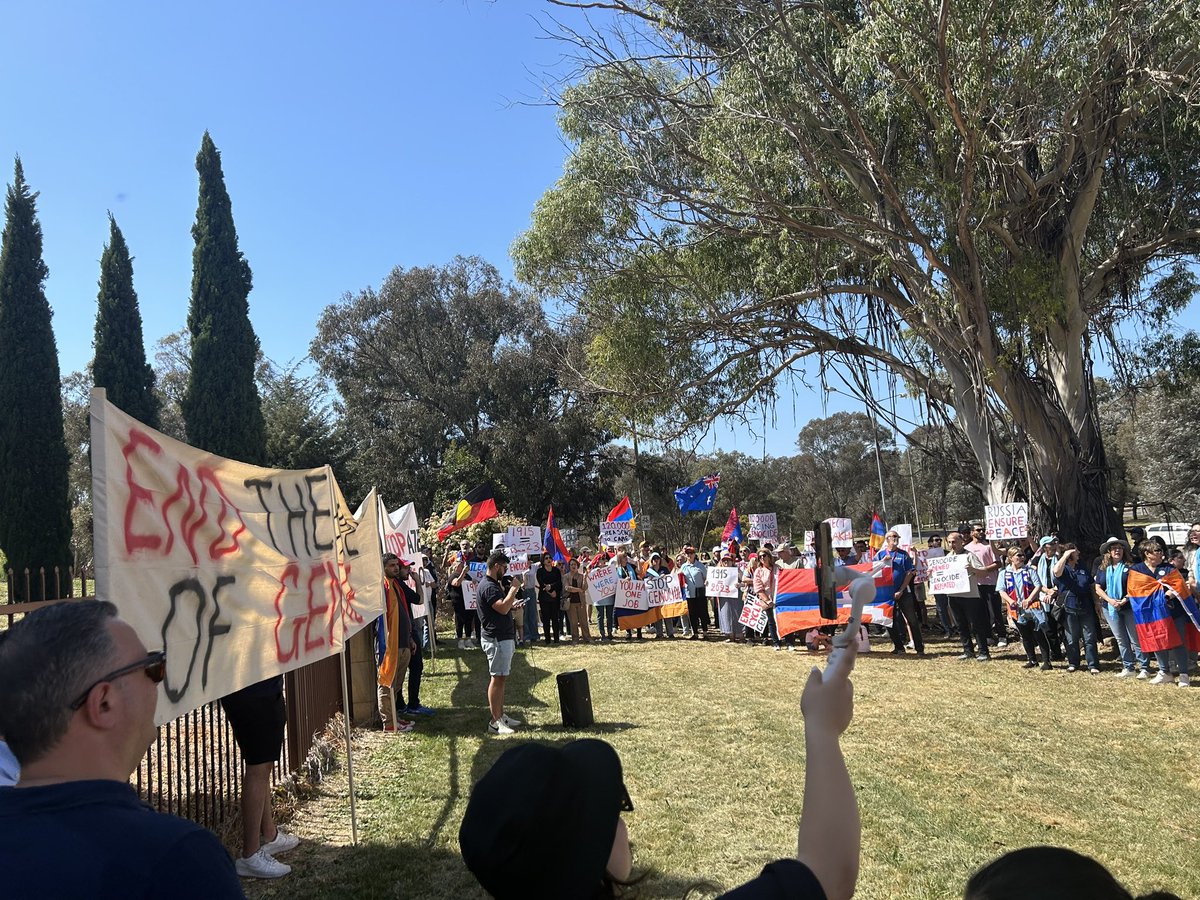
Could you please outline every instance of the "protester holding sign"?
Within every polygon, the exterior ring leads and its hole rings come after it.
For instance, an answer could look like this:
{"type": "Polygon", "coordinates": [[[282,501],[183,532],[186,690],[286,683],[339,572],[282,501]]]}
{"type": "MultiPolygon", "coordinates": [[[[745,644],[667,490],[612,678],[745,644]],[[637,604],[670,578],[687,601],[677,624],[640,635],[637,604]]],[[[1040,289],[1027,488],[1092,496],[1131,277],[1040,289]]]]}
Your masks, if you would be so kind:
{"type": "MultiPolygon", "coordinates": [[[[991,657],[989,652],[990,614],[980,595],[978,580],[979,575],[985,573],[985,566],[977,556],[966,549],[966,542],[961,532],[955,531],[947,535],[950,546],[948,564],[961,570],[965,577],[961,579],[955,590],[946,590],[955,617],[959,624],[963,652],[958,659],[967,660],[989,661],[991,657]],[[978,643],[978,653],[972,640],[972,634],[978,643]]],[[[931,566],[931,583],[934,583],[934,570],[931,566]]]]}
{"type": "Polygon", "coordinates": [[[1029,564],[1029,551],[1019,547],[1009,549],[1009,564],[1003,572],[998,584],[1008,609],[1010,619],[1020,635],[1027,658],[1024,668],[1032,668],[1037,665],[1036,647],[1039,641],[1042,649],[1042,670],[1047,671],[1052,669],[1050,646],[1046,631],[1047,616],[1040,598],[1042,591],[1035,571],[1029,564]]]}
{"type": "Polygon", "coordinates": [[[613,566],[601,565],[590,569],[588,574],[589,584],[589,591],[596,614],[598,633],[601,642],[612,642],[614,626],[614,606],[617,580],[618,576],[613,566]]]}
{"type": "MultiPolygon", "coordinates": [[[[764,638],[771,640],[776,651],[782,650],[782,646],[775,616],[775,603],[776,569],[774,555],[770,550],[763,549],[759,551],[752,577],[753,595],[759,599],[767,613],[767,632],[764,638]]],[[[795,651],[794,637],[790,634],[785,638],[789,651],[795,651]]]]}
{"type": "Polygon", "coordinates": [[[999,569],[1001,565],[990,542],[985,539],[985,525],[976,524],[970,527],[971,541],[965,546],[968,551],[978,557],[983,564],[984,571],[978,574],[977,579],[981,598],[987,607],[996,645],[999,649],[1007,647],[1007,617],[1003,609],[996,587],[999,569]]]}
{"type": "Polygon", "coordinates": [[[560,602],[564,592],[562,573],[557,567],[553,566],[549,554],[543,553],[539,567],[536,573],[536,580],[538,592],[538,604],[543,630],[543,640],[544,644],[560,643],[561,634],[560,625],[560,602]]]}
{"type": "Polygon", "coordinates": [[[507,584],[502,583],[508,564],[508,557],[501,549],[492,552],[487,561],[487,573],[479,592],[478,615],[482,625],[481,644],[487,659],[490,678],[487,693],[490,718],[485,733],[497,735],[513,734],[520,723],[504,714],[505,689],[515,650],[516,633],[512,610],[519,601],[518,594],[521,589],[521,579],[506,579],[507,584]]]}

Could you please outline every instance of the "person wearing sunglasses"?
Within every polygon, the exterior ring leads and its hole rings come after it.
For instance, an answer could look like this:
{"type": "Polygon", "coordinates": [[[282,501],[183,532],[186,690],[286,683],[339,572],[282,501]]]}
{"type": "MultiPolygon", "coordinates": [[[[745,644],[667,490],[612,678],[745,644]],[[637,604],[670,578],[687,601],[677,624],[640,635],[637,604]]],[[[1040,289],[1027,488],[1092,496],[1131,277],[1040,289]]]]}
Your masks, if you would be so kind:
{"type": "Polygon", "coordinates": [[[156,734],[154,713],[168,665],[163,651],[148,652],[131,626],[118,618],[116,608],[106,600],[57,603],[38,609],[0,633],[0,682],[4,687],[4,702],[0,704],[0,729],[22,769],[17,786],[0,788],[0,890],[5,897],[72,898],[244,898],[232,860],[213,833],[190,821],[157,812],[141,801],[129,780],[156,734]]]}

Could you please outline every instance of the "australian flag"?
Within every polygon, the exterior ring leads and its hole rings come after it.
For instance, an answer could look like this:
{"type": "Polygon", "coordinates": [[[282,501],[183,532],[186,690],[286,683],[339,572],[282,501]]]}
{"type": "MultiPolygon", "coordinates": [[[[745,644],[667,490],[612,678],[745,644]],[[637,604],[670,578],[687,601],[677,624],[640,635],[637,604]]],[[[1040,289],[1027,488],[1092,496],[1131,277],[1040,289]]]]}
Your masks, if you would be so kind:
{"type": "Polygon", "coordinates": [[[681,512],[694,511],[708,511],[712,509],[720,478],[720,474],[701,477],[692,485],[679,488],[674,491],[675,498],[681,512]]]}

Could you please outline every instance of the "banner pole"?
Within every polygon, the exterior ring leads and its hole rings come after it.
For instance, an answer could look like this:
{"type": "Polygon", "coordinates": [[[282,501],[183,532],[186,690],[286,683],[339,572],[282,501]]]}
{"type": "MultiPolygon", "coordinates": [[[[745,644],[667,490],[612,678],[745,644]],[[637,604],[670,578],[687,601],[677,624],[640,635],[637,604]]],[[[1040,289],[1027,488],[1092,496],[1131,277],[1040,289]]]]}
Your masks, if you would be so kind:
{"type": "Polygon", "coordinates": [[[351,829],[351,839],[352,845],[358,845],[358,834],[356,800],[353,772],[351,730],[352,732],[352,712],[349,701],[348,678],[347,673],[348,659],[345,645],[341,653],[341,666],[342,694],[346,741],[346,761],[350,807],[351,829]]]}
{"type": "Polygon", "coordinates": [[[708,525],[711,518],[711,505],[706,514],[706,518],[700,536],[697,541],[697,547],[698,551],[703,550],[703,540],[708,528],[708,525]]]}
{"type": "Polygon", "coordinates": [[[434,621],[432,607],[436,600],[436,593],[431,589],[429,604],[426,609],[426,617],[427,631],[430,649],[430,668],[431,674],[436,674],[436,661],[437,657],[436,638],[434,630],[434,621]]]}

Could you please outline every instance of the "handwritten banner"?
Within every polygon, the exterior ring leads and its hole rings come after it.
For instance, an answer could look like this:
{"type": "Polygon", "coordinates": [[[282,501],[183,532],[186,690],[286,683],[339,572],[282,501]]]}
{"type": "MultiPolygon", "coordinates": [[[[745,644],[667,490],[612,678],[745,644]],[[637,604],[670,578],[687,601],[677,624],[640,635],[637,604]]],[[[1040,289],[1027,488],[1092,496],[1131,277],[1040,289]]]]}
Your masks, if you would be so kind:
{"type": "Polygon", "coordinates": [[[914,582],[919,583],[925,583],[928,579],[928,571],[929,561],[943,556],[945,551],[941,548],[928,548],[915,552],[915,569],[914,582]]]}
{"type": "Polygon", "coordinates": [[[478,605],[479,587],[478,583],[469,579],[462,582],[464,601],[464,607],[469,610],[478,610],[478,605]]]}
{"type": "Polygon", "coordinates": [[[530,571],[530,565],[527,553],[509,553],[509,559],[510,561],[506,571],[507,575],[520,576],[524,576],[530,571]]]}
{"type": "Polygon", "coordinates": [[[928,580],[926,589],[932,593],[953,594],[960,594],[970,590],[970,583],[967,565],[969,554],[959,554],[927,559],[928,580]]]}
{"type": "Polygon", "coordinates": [[[746,602],[739,617],[739,623],[757,632],[763,632],[767,627],[768,613],[760,599],[753,599],[746,602]]]}
{"type": "Polygon", "coordinates": [[[1023,538],[1028,536],[1028,503],[1006,503],[1004,504],[990,504],[985,506],[986,540],[1004,540],[1014,538],[1023,538]]]}
{"type": "Polygon", "coordinates": [[[851,519],[847,518],[829,518],[824,521],[829,523],[831,528],[832,542],[832,547],[837,548],[842,547],[853,548],[853,531],[851,519]]]}
{"type": "Polygon", "coordinates": [[[649,606],[655,607],[684,602],[683,596],[678,577],[673,574],[669,574],[647,580],[649,591],[648,598],[649,606]]]}
{"type": "Polygon", "coordinates": [[[541,530],[539,526],[525,525],[521,526],[508,526],[503,544],[510,552],[527,553],[541,553],[543,549],[542,544],[541,530]]]}
{"type": "Polygon", "coordinates": [[[777,542],[779,538],[776,513],[749,514],[749,530],[748,539],[763,542],[777,542]]]}
{"type": "Polygon", "coordinates": [[[705,584],[706,595],[710,597],[738,597],[738,577],[739,573],[737,567],[708,567],[705,584]]]}
{"type": "Polygon", "coordinates": [[[632,530],[629,521],[621,522],[600,522],[600,543],[606,546],[616,546],[632,544],[632,530]]]}
{"type": "Polygon", "coordinates": [[[641,580],[631,579],[618,579],[617,588],[615,596],[615,607],[623,609],[645,611],[649,609],[647,584],[641,580]]]}
{"type": "Polygon", "coordinates": [[[148,649],[166,649],[167,667],[154,718],[161,724],[241,688],[342,651],[347,639],[382,614],[382,562],[378,500],[373,491],[364,504],[361,524],[356,522],[329,468],[294,471],[260,468],[202,452],[145,426],[107,402],[100,388],[91,397],[91,433],[97,597],[112,601],[148,649]]]}
{"type": "Polygon", "coordinates": [[[480,584],[486,576],[487,570],[487,566],[485,562],[477,561],[473,561],[468,564],[468,576],[470,580],[476,584],[480,584]]]}
{"type": "Polygon", "coordinates": [[[618,576],[616,568],[610,565],[598,567],[589,571],[588,576],[589,589],[593,598],[603,599],[615,596],[617,590],[618,576]]]}

